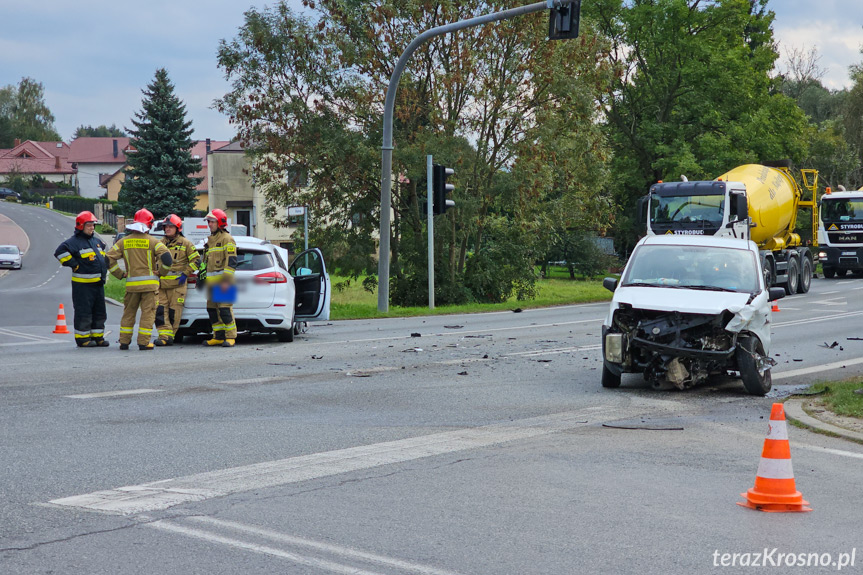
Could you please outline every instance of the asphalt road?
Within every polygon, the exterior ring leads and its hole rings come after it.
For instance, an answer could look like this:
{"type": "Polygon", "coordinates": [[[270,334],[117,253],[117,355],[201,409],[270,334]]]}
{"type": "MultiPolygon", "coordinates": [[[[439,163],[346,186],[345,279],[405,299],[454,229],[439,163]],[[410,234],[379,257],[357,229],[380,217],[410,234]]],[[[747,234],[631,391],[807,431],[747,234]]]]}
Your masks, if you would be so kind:
{"type": "MultiPolygon", "coordinates": [[[[38,208],[0,205],[0,210],[26,230],[34,246],[23,262],[35,277],[26,285],[11,272],[0,280],[0,445],[0,573],[337,573],[424,574],[701,573],[716,570],[713,554],[757,552],[777,547],[777,553],[855,553],[857,573],[863,564],[859,487],[863,446],[790,428],[797,485],[815,510],[807,514],[763,514],[738,507],[739,494],[753,485],[773,399],[746,396],[739,381],[727,379],[684,392],[652,391],[639,376],[626,376],[618,391],[600,388],[599,332],[607,303],[489,314],[317,324],[290,345],[263,338],[246,340],[230,351],[187,345],[147,352],[75,348],[70,336],[50,336],[56,303],[68,297],[69,277],[51,276],[58,266],[50,256],[69,220],[38,208]],[[37,241],[43,216],[59,228],[37,241]],[[602,423],[642,428],[630,430],[603,427],[602,423]]],[[[782,299],[774,316],[774,397],[818,379],[842,378],[863,373],[863,342],[846,339],[863,336],[863,279],[815,280],[810,294],[782,299]]],[[[113,310],[108,326],[116,334],[118,314],[113,310]]],[[[750,572],[752,568],[725,568],[723,572],[750,572]]]]}

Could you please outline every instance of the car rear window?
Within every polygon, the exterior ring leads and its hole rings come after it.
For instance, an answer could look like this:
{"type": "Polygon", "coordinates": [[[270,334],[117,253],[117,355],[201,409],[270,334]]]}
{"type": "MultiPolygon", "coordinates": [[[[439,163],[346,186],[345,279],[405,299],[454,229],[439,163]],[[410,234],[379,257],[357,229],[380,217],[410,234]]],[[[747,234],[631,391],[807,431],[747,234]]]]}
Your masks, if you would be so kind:
{"type": "Polygon", "coordinates": [[[255,271],[274,267],[273,259],[271,254],[267,252],[238,249],[237,254],[238,261],[236,271],[255,271]]]}

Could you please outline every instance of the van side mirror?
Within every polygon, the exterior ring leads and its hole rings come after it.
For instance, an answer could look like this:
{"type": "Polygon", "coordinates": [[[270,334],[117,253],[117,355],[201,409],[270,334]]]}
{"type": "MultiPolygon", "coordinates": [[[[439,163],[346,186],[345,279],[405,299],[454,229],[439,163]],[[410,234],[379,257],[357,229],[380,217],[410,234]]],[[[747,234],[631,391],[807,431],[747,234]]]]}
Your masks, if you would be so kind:
{"type": "Polygon", "coordinates": [[[768,291],[768,301],[772,302],[780,299],[785,297],[786,293],[785,289],[781,287],[771,287],[768,291]]]}
{"type": "Polygon", "coordinates": [[[607,277],[603,279],[603,287],[611,292],[615,291],[619,281],[617,278],[607,277]]]}
{"type": "Polygon", "coordinates": [[[638,221],[642,223],[647,223],[647,212],[648,204],[650,196],[648,195],[642,197],[638,199],[637,204],[637,213],[638,221]]]}

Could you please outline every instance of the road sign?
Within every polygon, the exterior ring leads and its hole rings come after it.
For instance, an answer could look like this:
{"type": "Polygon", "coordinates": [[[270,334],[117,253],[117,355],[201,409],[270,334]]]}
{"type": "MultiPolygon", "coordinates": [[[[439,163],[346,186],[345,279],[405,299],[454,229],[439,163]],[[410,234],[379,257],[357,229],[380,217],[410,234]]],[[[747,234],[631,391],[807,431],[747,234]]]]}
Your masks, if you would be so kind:
{"type": "Polygon", "coordinates": [[[298,207],[289,207],[288,210],[288,216],[291,217],[301,216],[305,214],[305,207],[300,206],[298,207]]]}

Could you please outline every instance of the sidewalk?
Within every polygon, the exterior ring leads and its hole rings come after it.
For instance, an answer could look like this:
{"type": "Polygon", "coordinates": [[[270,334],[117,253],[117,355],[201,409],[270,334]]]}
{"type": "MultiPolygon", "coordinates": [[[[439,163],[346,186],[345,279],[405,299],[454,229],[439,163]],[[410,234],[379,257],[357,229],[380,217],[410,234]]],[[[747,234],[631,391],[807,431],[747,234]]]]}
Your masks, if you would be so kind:
{"type": "Polygon", "coordinates": [[[805,399],[792,398],[787,400],[784,404],[785,411],[788,418],[813,429],[859,443],[863,443],[863,433],[853,431],[824,422],[811,416],[804,411],[803,406],[805,399]]]}

